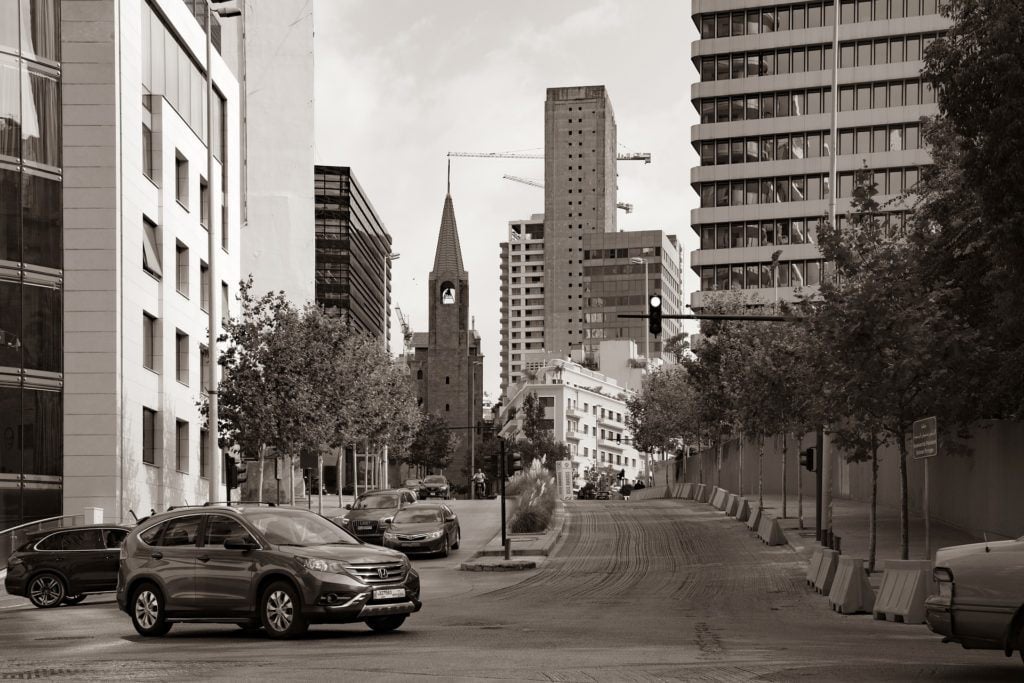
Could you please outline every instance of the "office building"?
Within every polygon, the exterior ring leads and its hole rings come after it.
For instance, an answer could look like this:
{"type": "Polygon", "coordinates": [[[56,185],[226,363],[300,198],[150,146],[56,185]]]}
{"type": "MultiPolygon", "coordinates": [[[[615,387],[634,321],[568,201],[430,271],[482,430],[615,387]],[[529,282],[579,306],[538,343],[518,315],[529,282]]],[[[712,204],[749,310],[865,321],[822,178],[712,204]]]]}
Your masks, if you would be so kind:
{"type": "Polygon", "coordinates": [[[500,294],[501,365],[500,369],[501,395],[505,398],[509,387],[520,381],[524,368],[524,353],[545,350],[545,309],[546,303],[544,274],[545,264],[545,227],[543,214],[533,214],[530,219],[510,222],[508,230],[508,240],[501,243],[500,294]]]}
{"type": "Polygon", "coordinates": [[[452,199],[449,191],[445,199],[435,253],[435,261],[428,279],[428,297],[429,329],[427,333],[413,333],[412,338],[412,355],[406,357],[418,403],[424,413],[441,417],[458,436],[459,442],[451,463],[444,473],[457,486],[467,488],[477,445],[474,427],[482,418],[483,377],[483,359],[480,336],[470,325],[469,275],[464,267],[452,199]]]}
{"type": "Polygon", "coordinates": [[[315,166],[316,303],[332,314],[345,314],[354,328],[390,340],[391,270],[391,238],[362,188],[348,166],[319,166],[315,166]]]}
{"type": "MultiPolygon", "coordinates": [[[[42,0],[35,2],[0,2],[0,530],[28,521],[62,514],[63,461],[62,457],[63,371],[62,309],[65,293],[61,200],[64,163],[61,123],[61,3],[57,0],[42,0]]],[[[74,106],[65,96],[64,106],[74,106]]]]}
{"type": "Polygon", "coordinates": [[[128,520],[173,505],[225,499],[219,450],[211,448],[197,404],[204,398],[209,365],[208,326],[211,311],[216,321],[236,312],[239,276],[239,87],[218,51],[217,31],[211,29],[212,55],[209,63],[204,2],[189,0],[98,0],[94,2],[64,2],[62,16],[64,185],[64,514],[77,514],[87,507],[103,508],[106,520],[128,520]],[[207,98],[208,79],[212,79],[213,98],[207,98]],[[212,168],[208,169],[208,149],[212,151],[212,168]]]}
{"type": "MultiPolygon", "coordinates": [[[[776,5],[746,0],[692,0],[692,15],[702,37],[693,46],[693,58],[701,77],[690,93],[701,120],[691,131],[692,142],[700,157],[700,166],[692,170],[691,181],[701,205],[691,213],[691,225],[700,237],[700,249],[692,254],[691,266],[700,278],[700,290],[692,295],[691,306],[700,309],[717,290],[742,290],[764,302],[793,298],[797,290],[816,287],[825,269],[816,240],[817,222],[828,213],[831,134],[834,17],[835,3],[815,1],[776,5]],[[778,273],[771,268],[773,252],[781,250],[778,273]]],[[[873,171],[883,205],[914,186],[930,157],[922,147],[920,118],[936,114],[935,93],[921,77],[923,50],[948,27],[948,20],[937,14],[938,0],[844,0],[840,2],[838,142],[838,216],[849,208],[855,171],[867,165],[873,171]]],[[[889,225],[899,231],[904,218],[899,203],[887,207],[889,225]]]]}
{"type": "MultiPolygon", "coordinates": [[[[240,82],[242,119],[241,138],[241,209],[242,241],[241,267],[243,276],[252,276],[256,292],[282,291],[297,307],[315,300],[314,167],[314,3],[304,0],[234,0],[242,15],[224,22],[222,55],[240,82]]],[[[202,5],[205,0],[187,0],[202,5]]]]}

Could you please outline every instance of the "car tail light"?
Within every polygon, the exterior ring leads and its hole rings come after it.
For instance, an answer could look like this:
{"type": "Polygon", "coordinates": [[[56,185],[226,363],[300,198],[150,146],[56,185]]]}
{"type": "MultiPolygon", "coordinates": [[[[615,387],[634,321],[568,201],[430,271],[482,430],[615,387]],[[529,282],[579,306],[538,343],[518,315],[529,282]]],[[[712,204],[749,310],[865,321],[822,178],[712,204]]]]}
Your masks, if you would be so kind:
{"type": "Polygon", "coordinates": [[[128,556],[127,548],[125,543],[121,543],[119,550],[119,560],[122,561],[127,560],[128,556]]]}
{"type": "Polygon", "coordinates": [[[951,570],[945,567],[937,567],[933,569],[933,579],[938,583],[938,592],[940,597],[948,599],[952,599],[953,595],[954,580],[951,570]]]}

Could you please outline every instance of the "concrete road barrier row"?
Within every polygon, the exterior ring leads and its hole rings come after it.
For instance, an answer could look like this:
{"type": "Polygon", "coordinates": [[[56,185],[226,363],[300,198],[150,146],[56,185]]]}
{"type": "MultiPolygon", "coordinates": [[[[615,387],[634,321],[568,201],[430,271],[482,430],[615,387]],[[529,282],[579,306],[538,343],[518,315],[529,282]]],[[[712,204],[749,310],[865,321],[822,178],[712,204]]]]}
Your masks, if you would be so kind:
{"type": "Polygon", "coordinates": [[[691,483],[683,484],[682,494],[682,498],[692,500],[694,497],[696,489],[696,484],[691,483]]]}
{"type": "Polygon", "coordinates": [[[874,592],[869,582],[864,559],[855,557],[840,556],[828,598],[829,602],[833,610],[843,614],[866,613],[872,613],[875,602],[874,592]]]}
{"type": "Polygon", "coordinates": [[[924,602],[933,589],[931,578],[932,562],[921,560],[886,560],[883,565],[883,579],[872,611],[876,620],[888,620],[900,623],[919,624],[924,622],[925,611],[924,602]]]}
{"type": "Polygon", "coordinates": [[[717,509],[721,511],[725,509],[725,504],[728,493],[725,489],[718,488],[714,497],[710,503],[717,509]]]}
{"type": "Polygon", "coordinates": [[[706,484],[699,484],[697,487],[694,498],[698,502],[707,502],[708,498],[708,492],[706,484]]]}
{"type": "Polygon", "coordinates": [[[750,530],[755,531],[759,528],[761,517],[761,510],[759,504],[752,504],[750,507],[750,513],[748,518],[746,521],[747,526],[750,530]]]}
{"type": "Polygon", "coordinates": [[[786,545],[786,539],[777,519],[762,513],[757,532],[759,538],[765,543],[770,546],[786,545]]]}
{"type": "Polygon", "coordinates": [[[815,548],[810,559],[805,576],[805,581],[808,586],[813,586],[815,582],[823,557],[823,548],[815,548]]]}
{"type": "Polygon", "coordinates": [[[731,517],[736,517],[739,510],[740,497],[735,494],[730,494],[726,506],[726,513],[731,517]]]}

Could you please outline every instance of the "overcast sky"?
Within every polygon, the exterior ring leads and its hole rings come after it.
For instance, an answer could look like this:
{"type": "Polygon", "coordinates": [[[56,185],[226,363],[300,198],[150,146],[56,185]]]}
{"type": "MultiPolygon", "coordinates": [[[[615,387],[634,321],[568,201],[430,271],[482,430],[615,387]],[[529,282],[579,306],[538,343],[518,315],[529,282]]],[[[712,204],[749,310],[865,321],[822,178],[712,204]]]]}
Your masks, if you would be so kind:
{"type": "MultiPolygon", "coordinates": [[[[315,0],[316,163],[350,165],[393,238],[393,250],[402,256],[393,266],[393,301],[410,319],[415,331],[427,330],[427,288],[445,193],[447,151],[542,150],[545,89],[552,86],[606,85],[615,111],[620,149],[651,152],[654,163],[619,162],[619,200],[635,204],[633,214],[618,213],[619,229],[662,229],[680,236],[685,246],[686,299],[697,283],[687,264],[697,241],[689,226],[689,213],[698,200],[689,185],[689,170],[698,160],[688,140],[697,117],[690,102],[690,87],[697,75],[689,59],[691,41],[698,37],[686,1],[670,0],[315,0]]],[[[500,382],[499,243],[507,238],[507,222],[543,212],[543,190],[501,179],[506,173],[543,181],[543,160],[453,159],[452,194],[465,264],[470,276],[470,307],[483,342],[485,390],[497,400],[500,382]]],[[[392,352],[401,350],[401,329],[393,317],[392,352]]]]}

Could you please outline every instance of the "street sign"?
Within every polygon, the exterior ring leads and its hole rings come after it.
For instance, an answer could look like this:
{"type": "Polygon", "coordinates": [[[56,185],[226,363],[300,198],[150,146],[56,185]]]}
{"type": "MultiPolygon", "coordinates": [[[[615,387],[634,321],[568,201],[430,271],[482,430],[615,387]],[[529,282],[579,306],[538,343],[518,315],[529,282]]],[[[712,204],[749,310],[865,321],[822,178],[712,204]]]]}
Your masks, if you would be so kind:
{"type": "Polygon", "coordinates": [[[937,427],[937,421],[935,417],[924,418],[913,423],[913,455],[914,459],[920,459],[933,457],[938,454],[937,427]]]}
{"type": "Polygon", "coordinates": [[[566,460],[560,460],[555,462],[556,468],[556,480],[557,494],[560,499],[564,501],[572,500],[573,496],[573,491],[572,486],[574,466],[572,461],[566,460]]]}

